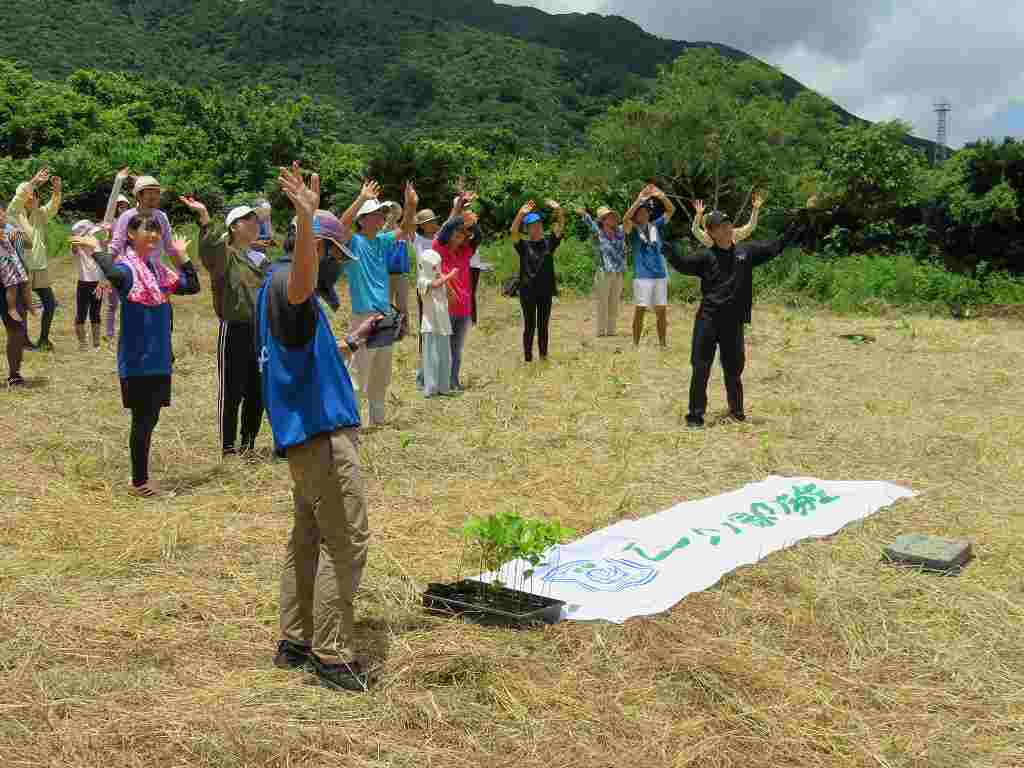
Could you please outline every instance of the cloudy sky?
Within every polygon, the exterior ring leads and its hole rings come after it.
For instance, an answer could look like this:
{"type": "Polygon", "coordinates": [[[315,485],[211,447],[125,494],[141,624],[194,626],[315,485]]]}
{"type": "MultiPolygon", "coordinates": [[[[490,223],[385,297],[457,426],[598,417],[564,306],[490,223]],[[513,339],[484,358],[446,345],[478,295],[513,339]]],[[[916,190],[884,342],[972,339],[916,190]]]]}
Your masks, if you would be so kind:
{"type": "Polygon", "coordinates": [[[984,136],[1024,135],[1024,2],[1013,0],[781,0],[769,4],[754,0],[500,0],[511,5],[529,5],[551,12],[593,12],[624,16],[659,36],[680,40],[721,42],[758,56],[865,119],[876,120],[899,118],[910,123],[918,135],[934,138],[935,128],[933,106],[938,100],[952,103],[948,135],[953,146],[984,136]]]}

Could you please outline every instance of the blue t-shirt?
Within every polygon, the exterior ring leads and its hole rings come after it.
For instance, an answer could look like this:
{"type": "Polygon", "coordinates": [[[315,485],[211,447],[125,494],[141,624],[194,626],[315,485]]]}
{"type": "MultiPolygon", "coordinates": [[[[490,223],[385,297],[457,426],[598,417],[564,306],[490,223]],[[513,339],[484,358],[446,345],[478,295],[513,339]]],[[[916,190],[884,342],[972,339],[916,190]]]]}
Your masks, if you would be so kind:
{"type": "Polygon", "coordinates": [[[348,246],[358,261],[350,261],[345,264],[345,272],[348,279],[352,308],[355,314],[370,314],[376,312],[387,312],[390,308],[388,253],[395,245],[397,235],[393,232],[378,235],[372,240],[359,233],[354,233],[348,246]]]}
{"type": "MultiPolygon", "coordinates": [[[[668,276],[662,249],[662,231],[667,221],[664,215],[653,221],[653,236],[641,237],[639,227],[634,226],[629,236],[635,264],[635,278],[644,279],[662,279],[668,276]]],[[[651,229],[649,225],[644,228],[649,230],[648,235],[651,229]]]]}

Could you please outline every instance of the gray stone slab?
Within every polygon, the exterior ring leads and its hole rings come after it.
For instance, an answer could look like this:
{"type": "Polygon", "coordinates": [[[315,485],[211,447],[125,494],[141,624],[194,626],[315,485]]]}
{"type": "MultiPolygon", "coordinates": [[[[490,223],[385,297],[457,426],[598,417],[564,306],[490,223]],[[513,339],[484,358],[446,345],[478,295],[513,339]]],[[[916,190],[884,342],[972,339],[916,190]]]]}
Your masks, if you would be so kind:
{"type": "Polygon", "coordinates": [[[905,534],[898,537],[893,544],[885,548],[884,555],[888,561],[902,564],[920,566],[927,570],[944,572],[957,571],[972,558],[972,543],[962,539],[951,539],[922,534],[905,534]]]}

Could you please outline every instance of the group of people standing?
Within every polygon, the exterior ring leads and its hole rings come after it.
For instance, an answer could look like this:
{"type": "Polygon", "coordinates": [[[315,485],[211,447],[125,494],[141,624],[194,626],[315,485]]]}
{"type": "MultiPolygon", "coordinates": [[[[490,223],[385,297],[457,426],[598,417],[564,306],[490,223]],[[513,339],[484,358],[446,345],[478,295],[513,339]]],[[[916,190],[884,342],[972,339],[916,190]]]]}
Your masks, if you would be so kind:
{"type": "MultiPolygon", "coordinates": [[[[276,261],[267,256],[276,243],[266,202],[230,209],[222,227],[213,225],[207,206],[192,197],[179,198],[199,219],[199,259],[209,273],[213,305],[220,322],[218,345],[220,440],[224,455],[252,451],[266,412],[276,453],[288,460],[293,485],[294,519],[280,584],[281,635],[273,662],[279,667],[306,670],[331,689],[361,691],[370,685],[368,671],[352,651],[353,598],[361,580],[368,549],[367,492],[359,464],[360,426],[384,423],[394,344],[409,327],[408,274],[415,256],[421,354],[417,381],[427,398],[461,390],[461,365],[467,333],[475,318],[481,232],[471,192],[460,192],[443,224],[431,209],[418,210],[419,199],[413,183],[406,183],[402,205],[380,200],[380,186],[369,180],[340,217],[320,208],[320,178],[303,174],[297,163],[282,169],[277,182],[296,210],[276,261]],[[339,342],[325,312],[341,307],[335,286],[343,274],[347,278],[352,318],[350,332],[339,342]]],[[[130,411],[131,493],[145,498],[158,495],[148,473],[150,442],[162,408],[171,404],[173,296],[198,294],[200,278],[188,256],[189,242],[175,237],[160,206],[161,186],[153,176],[140,176],[134,184],[135,208],[119,192],[129,170],[119,171],[103,222],[77,222],[70,242],[79,261],[79,341],[87,348],[86,319],[98,344],[99,311],[94,299],[116,295],[121,317],[117,359],[123,406],[130,411]]],[[[712,244],[689,256],[665,247],[663,230],[677,209],[660,189],[647,185],[621,219],[606,206],[593,215],[581,210],[594,238],[597,335],[613,336],[628,251],[635,261],[633,339],[639,344],[647,308],[655,311],[660,344],[667,336],[668,265],[700,278],[703,297],[695,322],[688,424],[703,426],[708,375],[717,348],[721,352],[731,415],[742,421],[743,326],[750,321],[752,268],[778,254],[798,237],[797,221],[776,241],[744,244],[727,215],[717,210],[704,219],[701,204],[695,226],[712,244]]],[[[555,200],[544,201],[555,222],[547,235],[540,209],[532,200],[520,208],[510,232],[520,259],[519,296],[524,318],[523,352],[529,362],[536,337],[539,356],[547,359],[552,301],[556,288],[554,257],[564,235],[565,213],[555,200]]],[[[25,341],[26,284],[43,299],[45,340],[46,274],[44,226],[61,202],[59,178],[45,211],[35,206],[35,190],[49,179],[45,169],[21,186],[12,208],[26,219],[29,232],[4,238],[0,258],[42,245],[25,263],[25,279],[15,274],[14,259],[0,259],[8,346],[15,336],[25,341]]],[[[12,377],[19,371],[8,353],[12,377]]]]}

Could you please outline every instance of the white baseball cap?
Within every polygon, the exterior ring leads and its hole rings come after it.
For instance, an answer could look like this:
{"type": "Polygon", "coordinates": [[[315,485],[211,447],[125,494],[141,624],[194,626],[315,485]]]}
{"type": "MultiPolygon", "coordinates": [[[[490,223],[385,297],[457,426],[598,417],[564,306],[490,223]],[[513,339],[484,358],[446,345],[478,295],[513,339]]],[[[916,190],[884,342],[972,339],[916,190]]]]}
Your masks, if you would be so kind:
{"type": "Polygon", "coordinates": [[[388,203],[382,203],[376,199],[370,199],[363,203],[356,216],[357,220],[364,216],[376,213],[389,207],[388,203]]]}
{"type": "Polygon", "coordinates": [[[247,206],[239,206],[232,209],[228,214],[226,218],[226,226],[229,227],[238,220],[256,212],[254,208],[247,206]]]}

